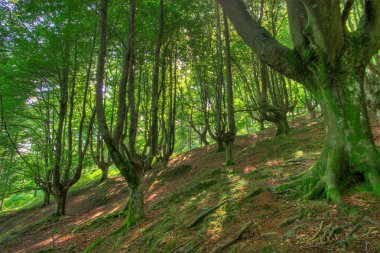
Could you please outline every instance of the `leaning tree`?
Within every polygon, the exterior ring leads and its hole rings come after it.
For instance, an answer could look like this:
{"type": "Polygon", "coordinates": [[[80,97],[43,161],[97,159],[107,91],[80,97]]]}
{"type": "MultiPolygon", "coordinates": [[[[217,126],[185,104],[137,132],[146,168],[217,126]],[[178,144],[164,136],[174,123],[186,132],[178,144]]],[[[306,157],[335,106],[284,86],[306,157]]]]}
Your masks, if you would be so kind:
{"type": "Polygon", "coordinates": [[[251,16],[242,0],[219,0],[229,18],[240,35],[259,57],[261,61],[285,76],[301,83],[311,92],[321,106],[325,123],[325,144],[319,159],[311,169],[301,175],[294,181],[279,187],[279,190],[293,188],[305,193],[307,198],[314,198],[323,194],[333,201],[339,201],[343,189],[359,178],[372,186],[374,192],[380,193],[380,155],[375,145],[367,111],[364,90],[364,80],[366,68],[372,56],[377,53],[380,48],[380,0],[366,0],[360,24],[355,31],[351,32],[347,29],[346,24],[354,1],[347,0],[342,9],[339,0],[287,0],[287,8],[289,23],[294,49],[288,48],[280,43],[251,16]]]}

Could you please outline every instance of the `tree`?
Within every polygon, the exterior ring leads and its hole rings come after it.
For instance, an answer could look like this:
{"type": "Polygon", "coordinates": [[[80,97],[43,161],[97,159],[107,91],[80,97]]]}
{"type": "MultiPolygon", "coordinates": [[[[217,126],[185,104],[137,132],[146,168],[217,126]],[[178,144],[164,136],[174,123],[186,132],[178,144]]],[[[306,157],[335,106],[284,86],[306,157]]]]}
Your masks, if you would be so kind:
{"type": "Polygon", "coordinates": [[[225,161],[227,166],[234,164],[233,157],[233,145],[236,135],[237,131],[235,123],[234,106],[233,84],[232,75],[231,57],[230,46],[230,37],[229,26],[227,17],[223,11],[224,30],[225,38],[225,49],[226,67],[227,85],[226,89],[227,97],[227,109],[228,129],[227,133],[224,134],[223,139],[226,145],[226,157],[225,161]]]}
{"type": "MultiPolygon", "coordinates": [[[[161,0],[159,7],[159,28],[157,34],[157,42],[154,55],[154,62],[152,83],[151,104],[150,112],[146,106],[142,116],[145,120],[144,130],[150,133],[149,138],[144,135],[146,144],[141,153],[137,152],[136,145],[136,141],[139,115],[138,110],[139,101],[135,101],[135,92],[136,50],[135,46],[136,36],[135,22],[136,16],[136,0],[129,0],[129,32],[127,45],[124,52],[121,77],[119,87],[118,108],[116,118],[116,124],[113,132],[110,131],[105,113],[104,100],[104,78],[107,47],[107,24],[108,0],[100,0],[100,38],[96,82],[96,102],[98,125],[98,129],[107,146],[110,155],[114,163],[128,184],[130,193],[127,207],[128,211],[126,223],[127,228],[133,226],[144,218],[144,195],[143,188],[145,170],[150,168],[158,152],[158,106],[159,99],[158,95],[160,59],[163,31],[164,2],[161,0]],[[124,143],[128,132],[128,146],[124,143]],[[147,147],[149,147],[149,155],[146,154],[147,147]],[[129,122],[125,122],[128,116],[129,109],[129,122]],[[127,93],[128,95],[128,108],[127,105],[127,93]],[[148,119],[150,115],[150,122],[148,119]]],[[[148,98],[147,91],[144,98],[148,98]]]]}
{"type": "Polygon", "coordinates": [[[361,22],[357,29],[353,32],[349,32],[346,26],[347,18],[352,6],[349,0],[341,13],[340,1],[332,0],[318,0],[314,1],[302,0],[287,1],[288,16],[294,49],[290,49],[280,43],[271,36],[269,32],[260,26],[248,12],[242,0],[219,0],[229,18],[240,35],[264,63],[285,76],[301,83],[311,92],[320,105],[324,116],[325,126],[325,144],[319,160],[312,169],[302,175],[295,181],[279,187],[279,191],[290,187],[298,189],[309,198],[314,198],[323,194],[329,199],[340,202],[342,190],[358,176],[371,184],[374,192],[380,193],[380,156],[375,146],[369,122],[364,93],[364,82],[365,70],[372,56],[377,53],[380,47],[380,1],[366,0],[361,22]]]}

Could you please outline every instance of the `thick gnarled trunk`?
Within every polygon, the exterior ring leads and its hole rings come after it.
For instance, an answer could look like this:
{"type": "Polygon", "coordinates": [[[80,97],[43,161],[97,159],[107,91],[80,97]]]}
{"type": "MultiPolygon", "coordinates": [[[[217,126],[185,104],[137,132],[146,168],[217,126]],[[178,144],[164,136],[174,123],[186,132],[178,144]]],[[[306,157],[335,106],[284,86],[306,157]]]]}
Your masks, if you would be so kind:
{"type": "Polygon", "coordinates": [[[371,185],[375,193],[380,193],[380,155],[375,146],[373,135],[371,129],[367,111],[363,85],[364,81],[364,72],[362,73],[343,73],[332,77],[329,86],[321,85],[322,88],[315,94],[322,109],[325,123],[325,136],[324,147],[317,163],[307,172],[293,182],[279,187],[280,191],[289,188],[296,188],[307,194],[306,197],[312,199],[322,195],[328,196],[326,198],[339,202],[342,190],[353,184],[360,182],[366,182],[371,185]]]}

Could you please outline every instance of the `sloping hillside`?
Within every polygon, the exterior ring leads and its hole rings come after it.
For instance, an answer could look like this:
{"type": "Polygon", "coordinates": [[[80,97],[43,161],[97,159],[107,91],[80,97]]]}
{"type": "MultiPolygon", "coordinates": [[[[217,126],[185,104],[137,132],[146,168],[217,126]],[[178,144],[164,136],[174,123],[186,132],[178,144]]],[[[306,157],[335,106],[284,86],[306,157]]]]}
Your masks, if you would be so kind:
{"type": "MultiPolygon", "coordinates": [[[[50,218],[53,206],[43,209],[37,209],[0,216],[0,252],[80,252],[84,250],[88,252],[326,252],[330,250],[336,252],[380,252],[380,202],[378,197],[366,192],[367,186],[358,184],[352,191],[345,194],[344,203],[337,205],[324,201],[310,201],[294,199],[294,192],[274,193],[272,187],[282,183],[310,167],[317,159],[322,145],[323,131],[321,121],[318,119],[313,121],[303,120],[294,123],[292,134],[286,137],[273,137],[275,129],[268,129],[257,134],[239,137],[235,143],[235,155],[236,165],[227,168],[222,164],[224,153],[214,153],[214,146],[199,148],[172,158],[167,169],[157,169],[148,173],[146,184],[146,220],[131,230],[117,230],[123,223],[124,218],[122,210],[128,198],[128,188],[121,178],[113,178],[108,182],[95,185],[69,197],[67,210],[69,215],[59,219],[50,218]]],[[[372,126],[379,145],[380,127],[372,126]]]]}

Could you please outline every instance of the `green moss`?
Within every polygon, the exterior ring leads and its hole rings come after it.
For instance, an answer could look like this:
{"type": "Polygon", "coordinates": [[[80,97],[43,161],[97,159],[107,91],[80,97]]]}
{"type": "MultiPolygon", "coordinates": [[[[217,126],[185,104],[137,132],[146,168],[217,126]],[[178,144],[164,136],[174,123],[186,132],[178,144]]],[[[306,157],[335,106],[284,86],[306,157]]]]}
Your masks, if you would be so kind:
{"type": "Polygon", "coordinates": [[[345,203],[341,203],[338,209],[339,213],[345,216],[355,216],[360,213],[360,208],[357,206],[350,204],[345,203]]]}

